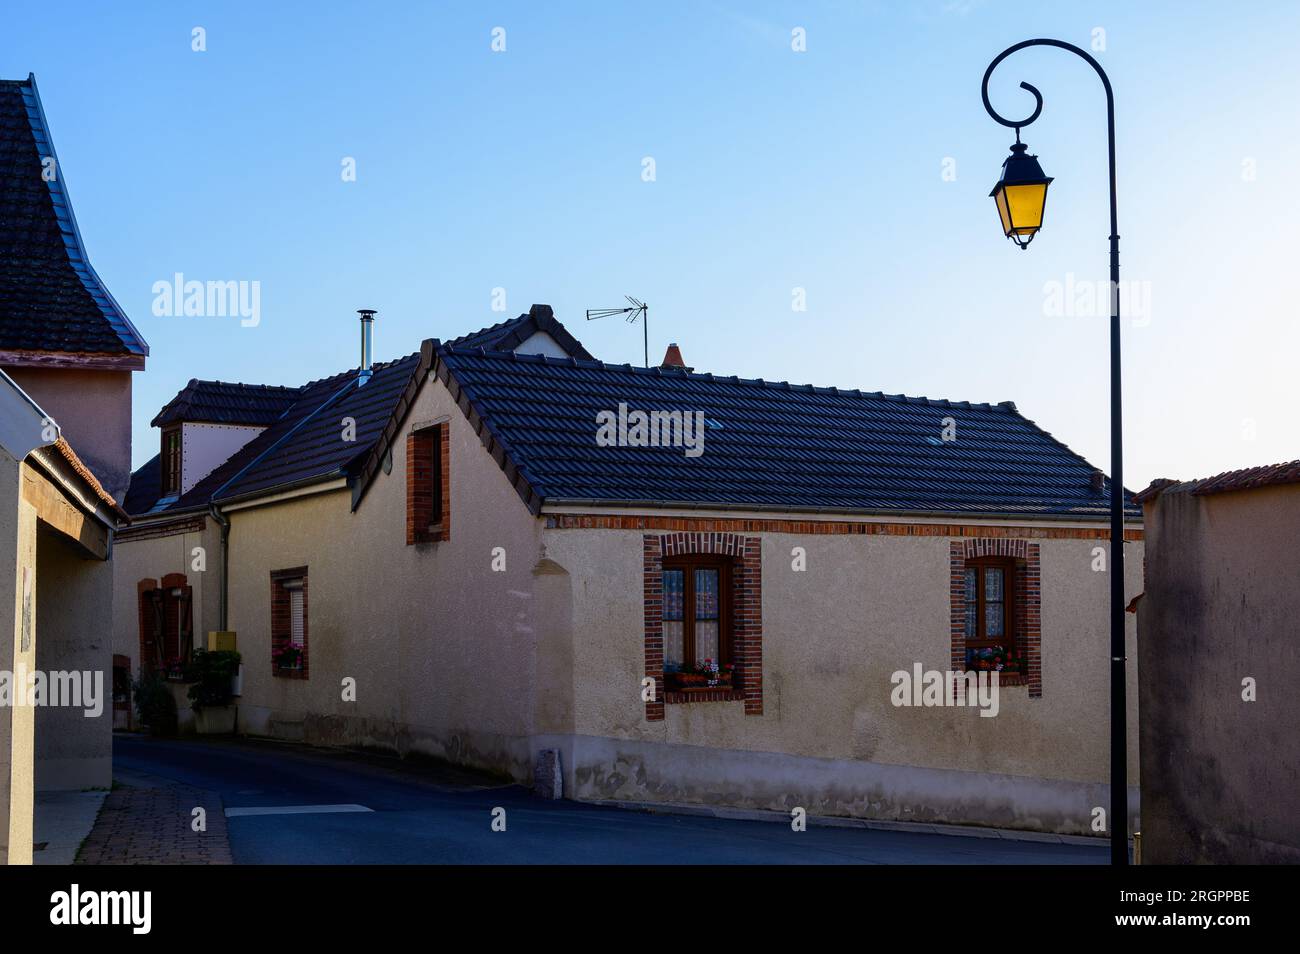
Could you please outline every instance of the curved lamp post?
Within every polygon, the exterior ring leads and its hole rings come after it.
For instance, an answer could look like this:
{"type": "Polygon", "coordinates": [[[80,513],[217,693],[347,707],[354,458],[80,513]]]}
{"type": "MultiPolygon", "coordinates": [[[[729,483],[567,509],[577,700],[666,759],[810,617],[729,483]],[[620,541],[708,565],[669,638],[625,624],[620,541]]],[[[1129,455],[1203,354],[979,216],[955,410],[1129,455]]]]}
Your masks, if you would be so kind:
{"type": "Polygon", "coordinates": [[[1052,180],[1044,175],[1036,157],[1026,155],[1027,147],[1020,142],[1020,130],[1039,118],[1043,101],[1038,89],[1025,82],[1019,84],[1035,98],[1035,107],[1031,115],[1019,121],[1008,120],[995,111],[989,100],[988,83],[996,67],[1011,54],[1032,46],[1052,46],[1074,53],[1088,63],[1100,78],[1106,94],[1108,145],[1110,218],[1110,378],[1111,424],[1110,576],[1111,733],[1110,820],[1112,865],[1128,864],[1127,755],[1123,541],[1124,507],[1122,464],[1121,373],[1121,341],[1119,295],[1119,239],[1117,221],[1114,108],[1113,91],[1105,71],[1089,53],[1069,43],[1039,37],[1010,46],[991,61],[983,77],[982,96],[985,109],[996,122],[1016,130],[1016,142],[1003,167],[1002,177],[992,191],[1005,235],[1024,250],[1042,225],[1047,188],[1052,180]]]}

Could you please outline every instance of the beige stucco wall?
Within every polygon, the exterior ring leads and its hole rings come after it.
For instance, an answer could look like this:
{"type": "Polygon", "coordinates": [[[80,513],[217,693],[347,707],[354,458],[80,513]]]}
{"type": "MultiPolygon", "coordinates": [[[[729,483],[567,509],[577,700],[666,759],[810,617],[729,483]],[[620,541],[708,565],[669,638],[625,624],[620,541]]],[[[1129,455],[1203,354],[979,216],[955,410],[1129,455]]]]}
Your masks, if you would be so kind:
{"type": "Polygon", "coordinates": [[[39,406],[57,422],[63,435],[109,493],[121,502],[130,479],[131,467],[131,434],[132,372],[123,370],[89,370],[48,368],[8,367],[5,371],[39,406]]]}
{"type": "MultiPolygon", "coordinates": [[[[5,637],[0,640],[0,670],[14,671],[21,666],[34,669],[36,656],[35,638],[26,652],[21,651],[23,620],[23,570],[34,575],[36,568],[36,509],[20,497],[22,465],[0,448],[0,581],[4,581],[0,594],[0,618],[7,620],[5,637]]],[[[30,707],[0,707],[0,864],[30,864],[32,859],[34,713],[30,707]]],[[[35,608],[33,604],[29,623],[35,635],[35,608]]]]}
{"type": "Polygon", "coordinates": [[[35,714],[35,783],[37,790],[78,790],[110,787],[112,778],[112,729],[111,608],[115,600],[112,562],[85,558],[61,535],[42,526],[37,536],[37,600],[40,616],[36,666],[47,674],[62,672],[90,673],[89,679],[99,679],[97,690],[83,682],[83,703],[91,704],[84,693],[98,690],[98,715],[87,716],[87,708],[63,705],[41,707],[35,714]]]}
{"type": "MultiPolygon", "coordinates": [[[[950,656],[949,540],[942,537],[763,535],[764,714],[746,717],[741,702],[668,705],[663,722],[645,721],[640,682],[643,676],[642,531],[555,529],[544,532],[545,554],[573,580],[575,729],[581,739],[569,754],[566,782],[582,797],[721,802],[761,808],[803,807],[824,813],[951,821],[983,820],[1021,827],[1088,832],[1093,806],[1108,806],[1104,785],[1108,775],[1108,585],[1106,573],[1092,571],[1094,540],[1041,539],[1043,696],[1032,700],[1024,686],[1001,689],[999,715],[986,719],[970,708],[894,708],[890,675],[920,662],[927,669],[947,670],[950,656]],[[792,571],[791,550],[796,545],[807,550],[807,571],[792,571]],[[897,772],[899,765],[927,771],[897,772]]],[[[1137,708],[1134,621],[1129,617],[1130,778],[1137,779],[1137,708]]],[[[1126,578],[1131,596],[1141,584],[1141,544],[1126,545],[1126,578]]]]}
{"type": "Polygon", "coordinates": [[[1300,484],[1197,496],[1185,491],[1160,494],[1147,504],[1148,540],[1146,594],[1140,604],[1142,634],[1143,843],[1144,861],[1160,864],[1300,864],[1300,700],[1294,692],[1300,673],[1296,620],[1300,613],[1300,484]],[[1246,679],[1253,680],[1254,700],[1246,699],[1246,679]]]}
{"type": "Polygon", "coordinates": [[[112,652],[129,657],[133,678],[139,675],[140,636],[137,585],[141,579],[160,580],[169,573],[183,573],[192,589],[193,621],[196,633],[204,635],[219,628],[219,614],[221,559],[219,527],[210,519],[204,518],[204,530],[137,539],[119,537],[114,546],[113,557],[115,599],[112,620],[112,652]],[[195,547],[204,549],[204,570],[195,570],[195,547]]]}
{"type": "Polygon", "coordinates": [[[379,473],[356,514],[350,511],[350,492],[342,490],[257,508],[231,511],[230,622],[245,662],[239,722],[242,731],[321,743],[379,747],[446,758],[527,778],[531,771],[531,734],[536,702],[534,688],[533,566],[538,562],[540,528],[440,383],[423,387],[394,447],[391,474],[379,473]],[[451,540],[409,547],[405,543],[405,444],[411,427],[441,419],[450,420],[451,488],[451,540]],[[309,679],[273,676],[270,643],[270,572],[300,566],[308,567],[309,679]],[[506,572],[491,571],[493,547],[505,548],[506,572]],[[343,701],[342,680],[356,679],[356,702],[343,701]]]}

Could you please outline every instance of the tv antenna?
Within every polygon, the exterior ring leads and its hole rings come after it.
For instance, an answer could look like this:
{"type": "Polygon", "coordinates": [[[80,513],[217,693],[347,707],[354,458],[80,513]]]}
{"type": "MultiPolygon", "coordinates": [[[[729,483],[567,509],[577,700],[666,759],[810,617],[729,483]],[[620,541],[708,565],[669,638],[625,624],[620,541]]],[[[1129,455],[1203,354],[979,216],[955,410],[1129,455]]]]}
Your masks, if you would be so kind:
{"type": "Polygon", "coordinates": [[[627,323],[632,323],[641,317],[643,324],[645,366],[649,369],[648,348],[648,305],[641,301],[630,296],[624,296],[630,304],[628,307],[616,308],[587,309],[586,314],[587,321],[618,315],[625,315],[627,323]]]}

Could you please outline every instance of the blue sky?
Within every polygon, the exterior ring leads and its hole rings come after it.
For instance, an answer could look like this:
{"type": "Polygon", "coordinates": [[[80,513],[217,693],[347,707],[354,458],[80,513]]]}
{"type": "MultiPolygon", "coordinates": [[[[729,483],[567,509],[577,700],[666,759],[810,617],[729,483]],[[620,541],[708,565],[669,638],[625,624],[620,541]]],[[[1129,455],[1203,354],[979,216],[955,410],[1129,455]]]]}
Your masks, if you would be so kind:
{"type": "Polygon", "coordinates": [[[1044,35],[1090,47],[1104,29],[1103,62],[1116,88],[1123,274],[1145,312],[1125,325],[1126,484],[1138,489],[1157,476],[1188,477],[1300,457],[1292,407],[1300,333],[1290,282],[1300,241],[1300,149],[1291,107],[1300,97],[1300,8],[1293,4],[916,2],[906,3],[718,3],[81,3],[13,5],[0,38],[0,77],[36,73],[64,176],[94,265],[153,348],[147,371],[135,377],[135,462],[157,453],[150,417],[191,377],[294,385],[356,365],[357,307],[378,308],[377,358],[412,353],[424,337],[453,337],[547,302],[593,353],[606,361],[641,363],[641,329],[616,319],[587,323],[582,312],[635,296],[650,302],[652,361],[674,340],[694,367],[718,373],[975,401],[1014,400],[1022,412],[1100,466],[1108,466],[1107,318],[1054,305],[1052,292],[1107,278],[1104,95],[1087,65],[1056,49],[1016,53],[994,76],[993,101],[1006,115],[1029,111],[1022,78],[1042,90],[1044,114],[1023,136],[1053,177],[1045,229],[1025,253],[1001,237],[989,192],[1013,136],[983,112],[979,82],[990,59],[1014,41],[1044,35]],[[180,272],[188,279],[261,282],[261,324],[242,328],[237,318],[155,317],[153,285],[180,272]],[[192,28],[206,30],[206,52],[191,50],[192,28]],[[806,31],[806,52],[791,50],[792,29],[806,31]],[[356,159],[356,182],[342,179],[344,157],[356,159]],[[491,50],[493,28],[505,29],[505,52],[491,50]],[[492,311],[495,288],[505,289],[506,312],[492,311]],[[643,181],[644,158],[654,158],[655,181],[643,181]],[[805,290],[806,312],[792,309],[796,288],[805,290]]]}

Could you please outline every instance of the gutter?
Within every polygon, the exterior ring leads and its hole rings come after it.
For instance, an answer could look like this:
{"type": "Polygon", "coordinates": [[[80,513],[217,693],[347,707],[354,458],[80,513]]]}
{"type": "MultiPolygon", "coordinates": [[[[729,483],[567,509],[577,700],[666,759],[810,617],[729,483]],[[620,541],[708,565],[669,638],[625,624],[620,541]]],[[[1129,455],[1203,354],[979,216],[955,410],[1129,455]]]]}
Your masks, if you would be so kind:
{"type": "MultiPolygon", "coordinates": [[[[875,510],[829,507],[793,508],[788,505],[697,502],[666,500],[645,500],[602,498],[567,498],[549,497],[544,499],[543,512],[552,507],[613,508],[666,510],[708,510],[796,514],[820,514],[845,516],[924,517],[939,520],[1020,520],[1039,520],[1105,523],[1108,518],[1104,513],[1093,516],[1086,514],[973,512],[969,513],[937,511],[875,510]]],[[[1140,524],[1143,518],[1141,514],[1133,515],[1126,513],[1126,522],[1140,524]]]]}

